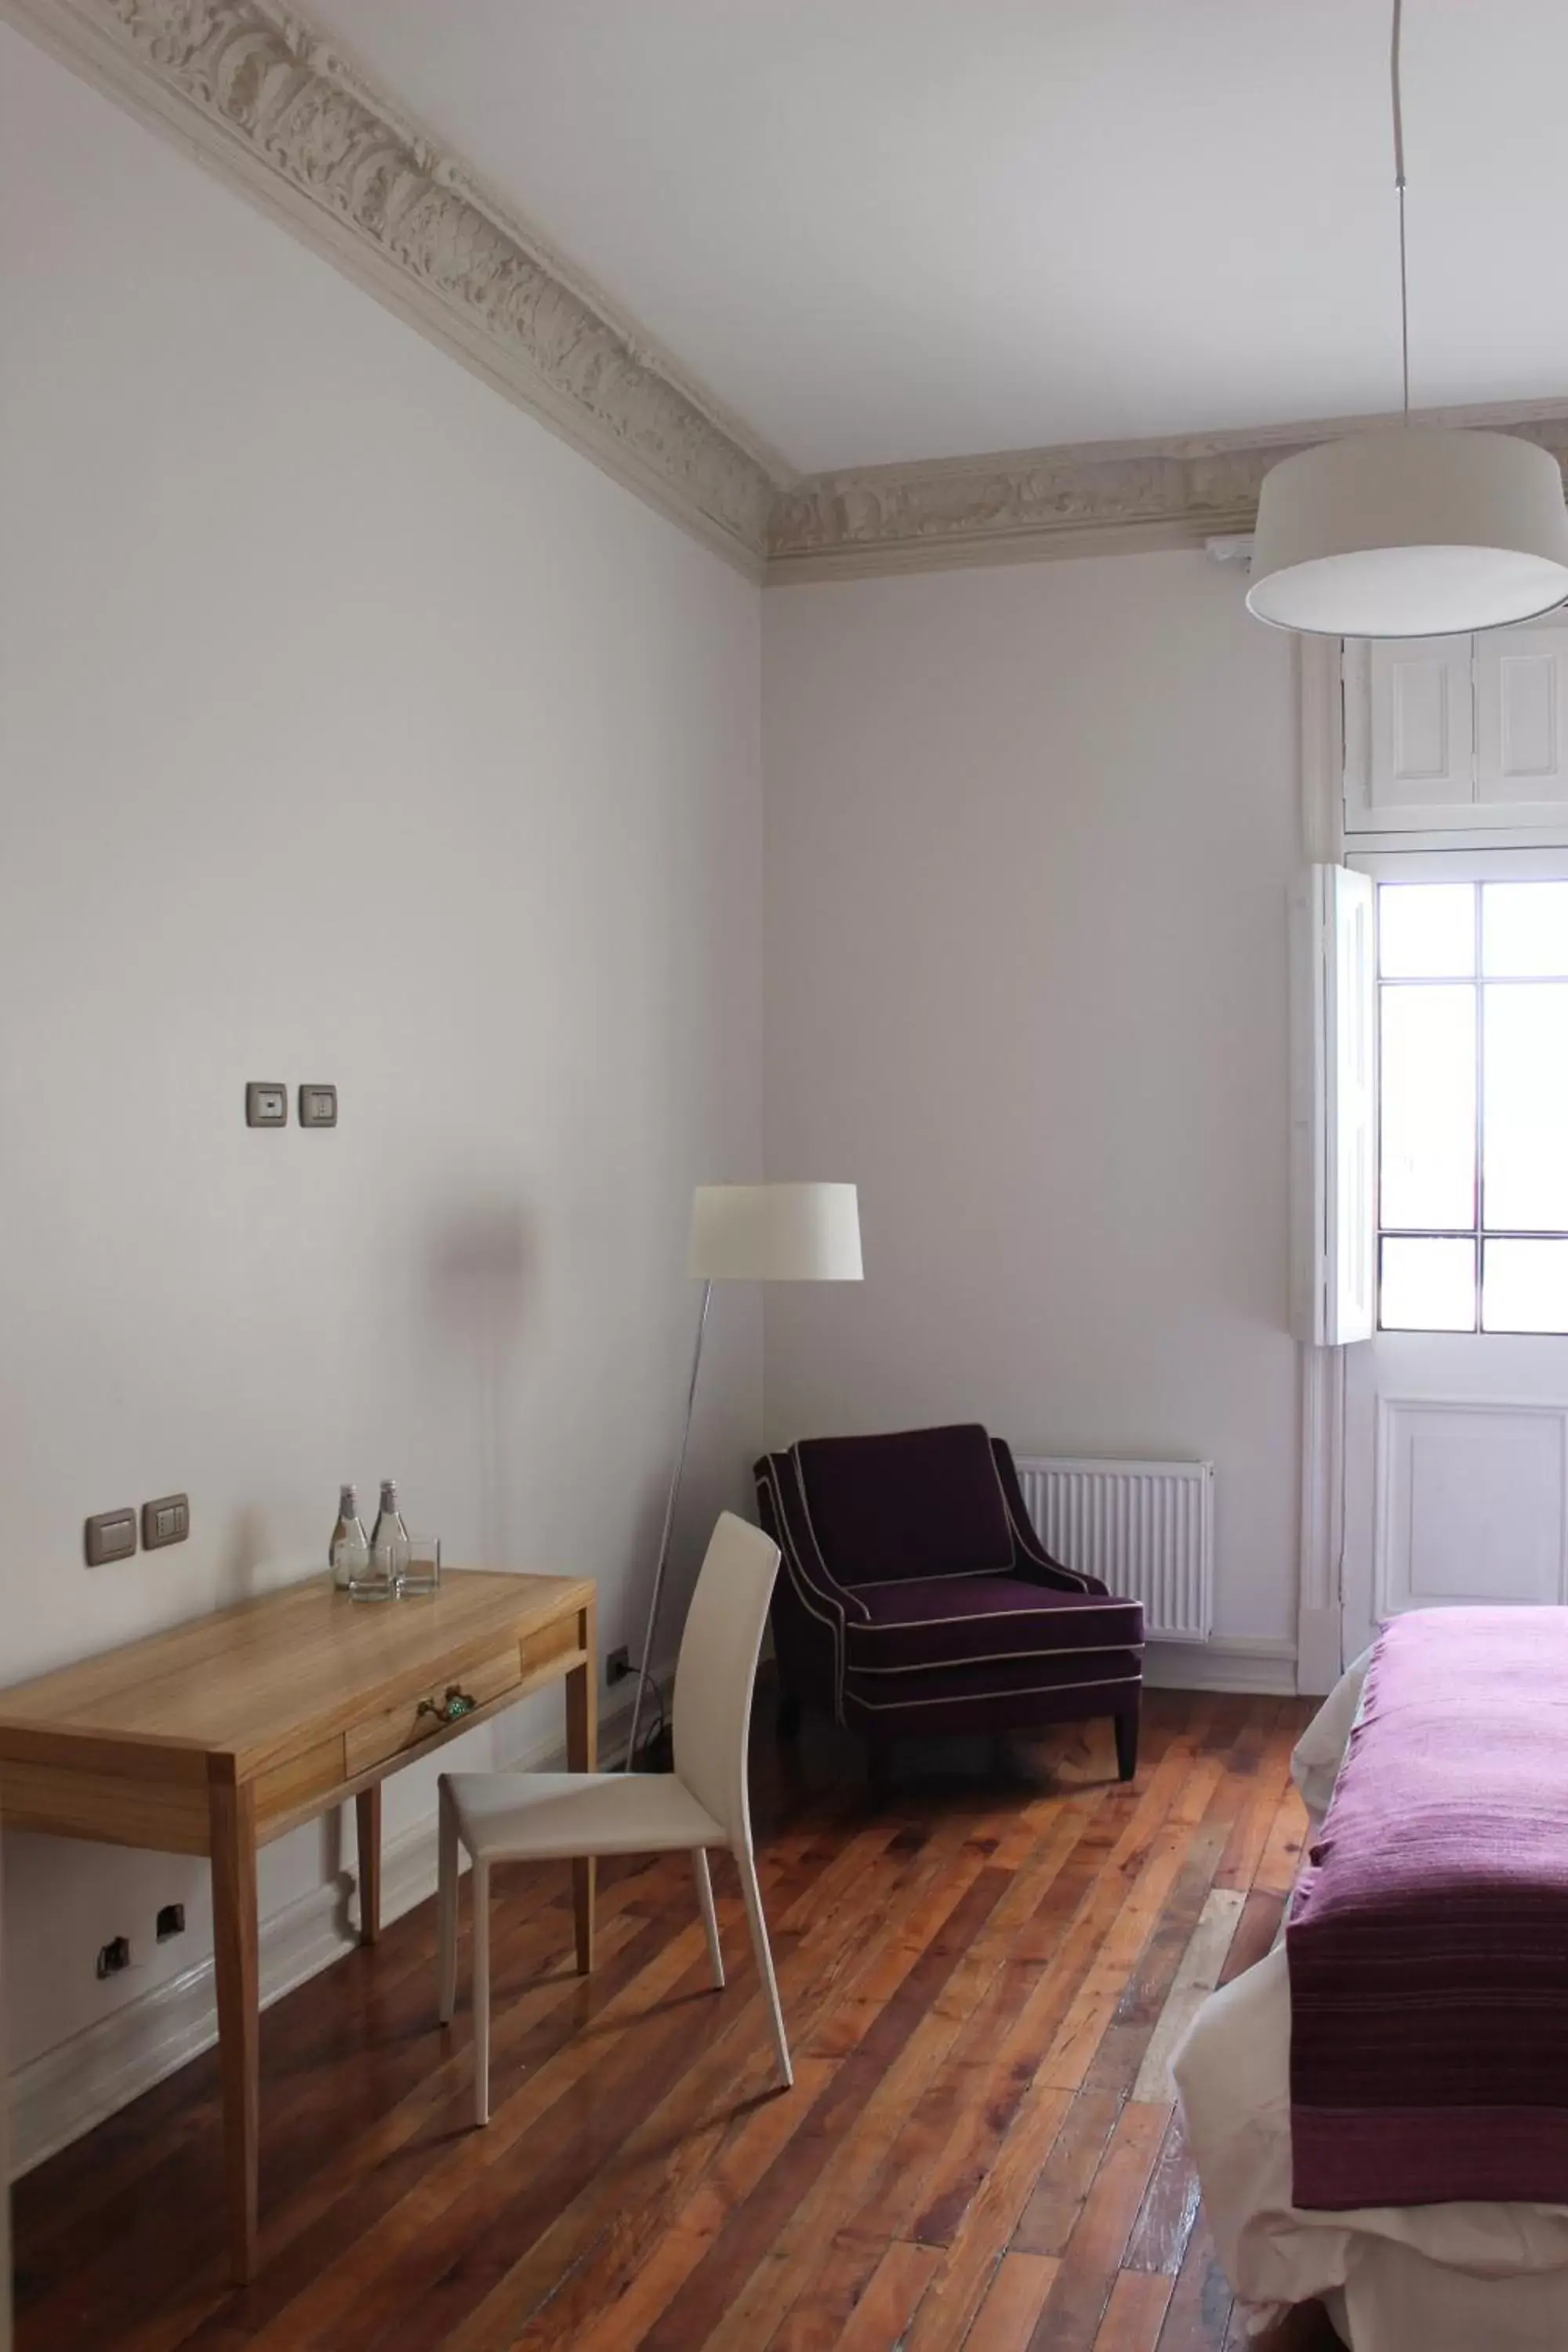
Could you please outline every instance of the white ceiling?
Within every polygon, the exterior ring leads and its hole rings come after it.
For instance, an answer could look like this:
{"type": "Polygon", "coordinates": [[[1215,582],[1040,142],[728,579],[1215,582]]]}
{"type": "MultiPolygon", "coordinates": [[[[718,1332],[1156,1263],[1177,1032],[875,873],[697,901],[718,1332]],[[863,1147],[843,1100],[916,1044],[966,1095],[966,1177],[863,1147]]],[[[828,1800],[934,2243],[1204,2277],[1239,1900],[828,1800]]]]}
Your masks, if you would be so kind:
{"type": "MultiPolygon", "coordinates": [[[[1388,111],[1386,8],[1377,0],[307,0],[380,81],[745,421],[804,470],[1079,440],[1121,438],[1384,411],[1398,404],[1396,252],[1388,111]]],[[[1556,0],[1406,0],[1405,37],[1415,402],[1421,406],[1568,394],[1568,303],[1562,255],[1568,205],[1568,4],[1556,0]]]]}

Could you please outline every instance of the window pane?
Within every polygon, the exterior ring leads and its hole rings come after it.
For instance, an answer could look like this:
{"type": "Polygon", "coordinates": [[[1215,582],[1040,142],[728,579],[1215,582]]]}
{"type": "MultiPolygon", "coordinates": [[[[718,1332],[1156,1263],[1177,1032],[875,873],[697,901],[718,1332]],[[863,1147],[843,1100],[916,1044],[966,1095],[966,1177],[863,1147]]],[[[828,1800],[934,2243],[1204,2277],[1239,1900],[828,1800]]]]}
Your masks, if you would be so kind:
{"type": "Polygon", "coordinates": [[[1484,1244],[1483,1329],[1497,1332],[1568,1332],[1568,1240],[1488,1240],[1484,1244]]]}
{"type": "Polygon", "coordinates": [[[1568,882],[1525,882],[1484,885],[1482,892],[1483,970],[1488,976],[1521,977],[1568,976],[1568,882]]]}
{"type": "Polygon", "coordinates": [[[1378,895],[1379,969],[1388,978],[1458,978],[1474,974],[1475,891],[1471,884],[1400,884],[1381,886],[1378,895]]]}
{"type": "Polygon", "coordinates": [[[1476,1328],[1475,1244],[1468,1239],[1438,1239],[1389,1236],[1382,1243],[1380,1323],[1384,1329],[1469,1330],[1476,1328]]]}
{"type": "Polygon", "coordinates": [[[1470,1227],[1475,1223],[1475,990],[1469,985],[1388,987],[1381,992],[1381,1109],[1380,1223],[1386,1228],[1470,1227]]]}
{"type": "Polygon", "coordinates": [[[1485,988],[1484,1207],[1489,1228],[1568,1228],[1568,983],[1528,983],[1485,988]]]}

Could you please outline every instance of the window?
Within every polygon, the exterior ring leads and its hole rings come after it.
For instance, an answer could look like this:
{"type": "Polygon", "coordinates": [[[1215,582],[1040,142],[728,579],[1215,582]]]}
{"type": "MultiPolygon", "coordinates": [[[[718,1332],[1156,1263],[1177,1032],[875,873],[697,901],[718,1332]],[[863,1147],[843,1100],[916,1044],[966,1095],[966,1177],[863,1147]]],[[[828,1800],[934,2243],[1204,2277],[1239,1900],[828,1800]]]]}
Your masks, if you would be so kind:
{"type": "Polygon", "coordinates": [[[1379,1324],[1383,1329],[1568,1333],[1568,881],[1384,882],[1378,889],[1379,1139],[1378,1150],[1379,1324]]]}

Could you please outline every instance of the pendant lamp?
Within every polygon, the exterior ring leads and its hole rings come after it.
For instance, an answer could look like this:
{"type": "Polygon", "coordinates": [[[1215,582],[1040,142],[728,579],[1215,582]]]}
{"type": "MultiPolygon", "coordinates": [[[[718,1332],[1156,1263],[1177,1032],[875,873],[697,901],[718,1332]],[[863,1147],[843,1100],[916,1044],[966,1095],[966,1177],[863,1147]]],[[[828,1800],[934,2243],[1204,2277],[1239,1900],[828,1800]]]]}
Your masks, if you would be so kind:
{"type": "Polygon", "coordinates": [[[1403,638],[1464,634],[1531,619],[1568,601],[1568,517],[1560,467],[1549,451],[1507,434],[1411,425],[1400,47],[1403,0],[1394,0],[1392,49],[1394,167],[1398,204],[1405,422],[1306,449],[1271,468],[1261,488],[1247,604],[1258,618],[1285,629],[1333,635],[1403,638]]]}

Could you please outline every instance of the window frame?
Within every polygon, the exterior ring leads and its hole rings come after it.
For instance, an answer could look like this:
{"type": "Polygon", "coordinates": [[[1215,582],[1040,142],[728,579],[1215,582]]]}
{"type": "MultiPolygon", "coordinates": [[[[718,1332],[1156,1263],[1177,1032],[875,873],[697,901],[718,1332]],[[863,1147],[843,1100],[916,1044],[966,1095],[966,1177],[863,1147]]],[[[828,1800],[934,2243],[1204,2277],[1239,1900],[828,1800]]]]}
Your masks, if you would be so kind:
{"type": "Polygon", "coordinates": [[[1472,836],[1441,847],[1366,850],[1347,848],[1344,864],[1372,879],[1374,891],[1374,939],[1378,963],[1374,972],[1373,1240],[1375,1248],[1373,1333],[1409,1338],[1496,1339],[1563,1339],[1568,1331],[1489,1329],[1482,1322],[1485,1244],[1489,1240],[1568,1241],[1568,1228],[1491,1228],[1485,1223],[1484,1163],[1484,985],[1510,986],[1509,979],[1485,982],[1481,967],[1481,902],[1478,892],[1476,906],[1476,956],[1474,975],[1447,983],[1472,987],[1476,997],[1475,1223],[1468,1227],[1384,1227],[1383,1221],[1383,989],[1433,984],[1415,980],[1384,982],[1381,973],[1380,889],[1384,884],[1429,881],[1475,885],[1509,880],[1568,883],[1568,845],[1483,845],[1472,836]],[[1473,1244],[1475,1320],[1469,1328],[1387,1325],[1383,1321],[1384,1243],[1389,1239],[1466,1240],[1473,1244]]]}

